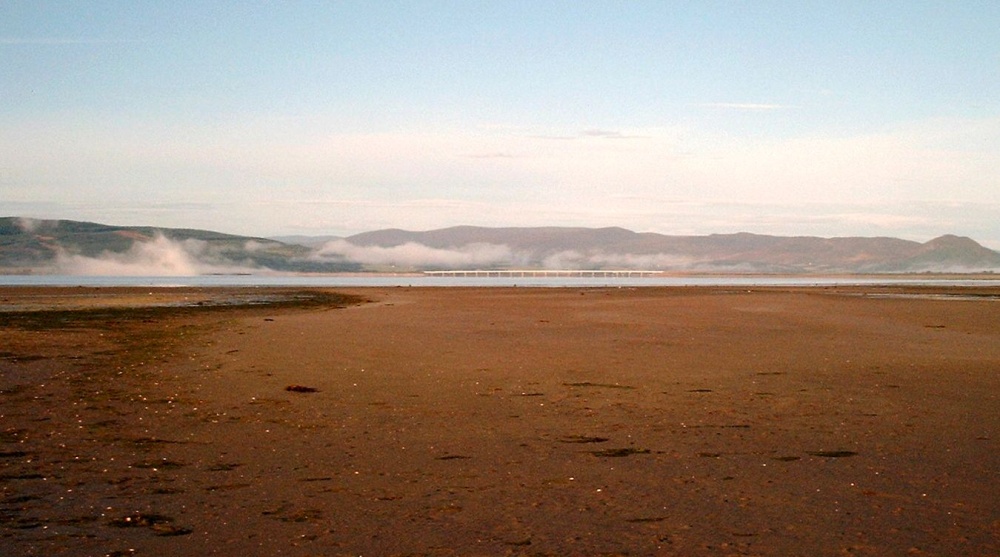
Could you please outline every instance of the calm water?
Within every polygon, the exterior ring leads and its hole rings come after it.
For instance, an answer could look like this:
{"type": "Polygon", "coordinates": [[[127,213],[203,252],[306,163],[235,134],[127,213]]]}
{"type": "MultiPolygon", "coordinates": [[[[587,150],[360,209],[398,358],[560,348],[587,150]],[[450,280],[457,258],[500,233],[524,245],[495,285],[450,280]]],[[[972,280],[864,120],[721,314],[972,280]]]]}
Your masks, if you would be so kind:
{"type": "Polygon", "coordinates": [[[1000,279],[948,279],[919,276],[839,277],[734,276],[716,275],[710,276],[630,277],[442,277],[403,275],[391,276],[348,275],[326,276],[232,275],[212,275],[177,277],[141,276],[0,275],[0,286],[130,286],[153,287],[196,286],[234,286],[349,287],[390,287],[399,286],[432,287],[628,287],[683,286],[821,286],[868,285],[917,285],[965,287],[972,286],[1000,286],[1000,279]]]}

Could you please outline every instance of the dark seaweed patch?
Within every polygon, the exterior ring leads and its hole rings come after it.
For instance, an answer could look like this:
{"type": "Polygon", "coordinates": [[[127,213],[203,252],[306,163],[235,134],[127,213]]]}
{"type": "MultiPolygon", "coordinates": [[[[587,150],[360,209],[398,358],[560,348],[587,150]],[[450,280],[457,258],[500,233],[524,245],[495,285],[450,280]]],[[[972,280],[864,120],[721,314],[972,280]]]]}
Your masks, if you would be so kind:
{"type": "Polygon", "coordinates": [[[25,355],[7,351],[2,351],[0,354],[0,360],[4,360],[16,363],[30,362],[48,359],[48,357],[40,355],[25,355]]]}
{"type": "Polygon", "coordinates": [[[607,388],[614,389],[634,389],[634,387],[626,385],[607,383],[596,383],[587,381],[589,382],[571,382],[563,383],[564,386],[573,387],[607,388]]]}
{"type": "Polygon", "coordinates": [[[833,451],[817,451],[807,452],[807,454],[818,457],[831,458],[841,458],[854,456],[858,454],[856,451],[839,450],[833,451]]]}
{"type": "Polygon", "coordinates": [[[18,443],[23,439],[24,435],[27,431],[23,429],[9,429],[4,431],[0,432],[0,442],[5,443],[18,443]]]}
{"type": "Polygon", "coordinates": [[[323,519],[323,511],[318,509],[305,509],[283,516],[277,517],[280,521],[288,523],[293,523],[314,522],[323,519]]]}
{"type": "Polygon", "coordinates": [[[0,515],[0,523],[3,523],[7,527],[14,529],[27,530],[38,528],[42,526],[43,523],[33,518],[15,518],[8,516],[0,515]]]}
{"type": "Polygon", "coordinates": [[[312,393],[319,392],[317,388],[307,386],[299,385],[290,385],[285,387],[285,390],[289,392],[302,393],[312,393]]]}
{"type": "Polygon", "coordinates": [[[9,505],[24,503],[30,501],[39,499],[39,496],[29,495],[21,495],[7,498],[0,501],[0,504],[9,505]]]}
{"type": "Polygon", "coordinates": [[[38,473],[27,473],[23,474],[4,474],[0,475],[0,481],[15,480],[28,480],[43,479],[47,478],[43,475],[38,473]]]}
{"type": "Polygon", "coordinates": [[[177,444],[186,443],[183,441],[177,441],[153,438],[136,438],[132,440],[133,445],[134,444],[141,447],[145,447],[162,444],[177,444]]]}
{"type": "Polygon", "coordinates": [[[167,495],[183,493],[184,491],[183,489],[175,488],[163,487],[165,488],[156,488],[151,491],[155,495],[167,495]]]}
{"type": "Polygon", "coordinates": [[[133,464],[133,467],[141,469],[166,470],[178,469],[186,465],[182,463],[163,459],[156,461],[146,461],[133,464]]]}
{"type": "Polygon", "coordinates": [[[608,441],[608,438],[595,436],[573,435],[568,435],[559,438],[558,441],[564,443],[576,443],[580,444],[593,443],[602,443],[608,441]]]}
{"type": "Polygon", "coordinates": [[[231,471],[240,466],[240,463],[220,463],[209,466],[207,469],[209,471],[231,471]]]}
{"type": "Polygon", "coordinates": [[[610,449],[595,451],[591,453],[595,456],[605,458],[612,458],[625,457],[638,454],[648,454],[652,451],[648,449],[624,448],[617,448],[615,449],[610,449]]]}
{"type": "Polygon", "coordinates": [[[210,492],[221,491],[227,491],[245,488],[252,485],[249,483],[232,483],[230,484],[226,484],[207,486],[204,490],[210,492]]]}
{"type": "Polygon", "coordinates": [[[172,525],[173,519],[164,515],[157,514],[135,513],[134,514],[119,518],[113,519],[109,522],[109,526],[121,528],[145,527],[151,529],[156,536],[177,536],[190,534],[194,531],[190,528],[172,525]]]}
{"type": "Polygon", "coordinates": [[[79,516],[62,519],[52,521],[57,524],[66,525],[82,525],[96,522],[100,519],[94,516],[79,516]]]}

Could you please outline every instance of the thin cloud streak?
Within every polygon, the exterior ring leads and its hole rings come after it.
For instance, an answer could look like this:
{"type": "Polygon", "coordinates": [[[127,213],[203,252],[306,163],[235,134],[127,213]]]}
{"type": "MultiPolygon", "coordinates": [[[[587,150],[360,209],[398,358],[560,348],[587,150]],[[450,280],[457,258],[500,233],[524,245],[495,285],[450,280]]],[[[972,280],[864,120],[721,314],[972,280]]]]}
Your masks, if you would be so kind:
{"type": "Polygon", "coordinates": [[[498,152],[494,153],[483,153],[460,155],[465,158],[476,159],[510,159],[519,158],[519,156],[511,153],[503,152],[498,152]]]}
{"type": "Polygon", "coordinates": [[[565,141],[570,141],[590,138],[615,140],[620,139],[646,139],[650,137],[649,135],[627,134],[620,131],[591,128],[580,131],[574,134],[561,135],[557,134],[536,134],[524,136],[528,139],[535,139],[565,141]]]}
{"type": "Polygon", "coordinates": [[[617,139],[643,139],[649,136],[625,134],[619,131],[599,129],[587,129],[579,133],[577,137],[590,138],[617,139]]]}
{"type": "Polygon", "coordinates": [[[726,109],[752,111],[765,111],[789,109],[799,107],[792,105],[775,104],[765,103],[720,103],[701,103],[694,105],[703,108],[726,109]]]}
{"type": "Polygon", "coordinates": [[[123,44],[144,43],[149,41],[143,40],[121,39],[91,39],[69,38],[25,38],[8,37],[4,38],[0,38],[0,45],[12,45],[10,46],[25,45],[56,46],[67,45],[90,45],[113,44],[123,44]]]}

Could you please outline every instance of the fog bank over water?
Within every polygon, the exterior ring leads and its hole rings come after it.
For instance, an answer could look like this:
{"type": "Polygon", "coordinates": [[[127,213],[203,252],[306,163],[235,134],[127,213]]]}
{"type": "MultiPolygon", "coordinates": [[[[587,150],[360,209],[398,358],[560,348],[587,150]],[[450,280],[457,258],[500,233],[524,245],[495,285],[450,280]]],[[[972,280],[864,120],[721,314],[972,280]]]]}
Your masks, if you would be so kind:
{"type": "Polygon", "coordinates": [[[316,250],[312,257],[318,260],[329,260],[351,262],[375,266],[394,266],[410,268],[457,268],[505,265],[515,262],[518,258],[508,246],[482,243],[474,243],[455,248],[436,248],[413,242],[408,242],[401,245],[388,247],[376,246],[359,246],[344,240],[333,240],[316,250]]]}
{"type": "Polygon", "coordinates": [[[686,270],[696,266],[697,260],[693,258],[662,253],[654,254],[611,253],[598,250],[563,250],[550,253],[540,253],[530,250],[513,248],[509,245],[477,242],[449,248],[435,247],[416,242],[407,242],[396,246],[358,245],[342,239],[329,242],[316,250],[313,257],[319,260],[330,260],[350,262],[371,266],[416,269],[458,269],[526,267],[548,269],[570,269],[619,268],[650,270],[666,269],[673,270],[686,270]]]}
{"type": "MultiPolygon", "coordinates": [[[[629,269],[682,271],[710,267],[715,271],[743,272],[749,270],[745,265],[711,265],[707,262],[700,266],[696,258],[661,253],[651,254],[609,253],[597,250],[564,250],[546,254],[514,249],[507,245],[483,243],[473,243],[453,248],[437,248],[412,241],[392,247],[355,245],[345,240],[334,240],[322,245],[303,260],[308,261],[358,264],[368,269],[410,271],[442,269],[538,268],[543,269],[629,269]]],[[[210,274],[281,272],[249,261],[234,261],[221,255],[209,242],[193,239],[175,240],[158,233],[152,240],[136,241],[124,252],[104,251],[96,256],[85,256],[59,247],[50,269],[51,273],[76,276],[190,276],[210,274]]],[[[249,253],[259,248],[255,242],[249,240],[244,247],[249,253]]]]}

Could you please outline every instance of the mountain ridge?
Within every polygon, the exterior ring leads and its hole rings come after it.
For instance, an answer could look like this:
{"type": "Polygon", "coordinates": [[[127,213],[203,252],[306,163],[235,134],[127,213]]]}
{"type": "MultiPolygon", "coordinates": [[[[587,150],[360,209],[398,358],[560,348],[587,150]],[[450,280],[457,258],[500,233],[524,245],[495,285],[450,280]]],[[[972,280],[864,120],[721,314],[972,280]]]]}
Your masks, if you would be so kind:
{"type": "Polygon", "coordinates": [[[986,248],[969,238],[946,234],[924,243],[892,237],[866,237],[854,236],[827,238],[812,236],[778,236],[742,232],[727,234],[692,235],[667,235],[635,232],[619,227],[597,228],[493,228],[461,226],[421,232],[389,229],[348,236],[345,240],[356,245],[389,248],[414,243],[438,249],[455,249],[475,243],[501,244],[520,249],[531,249],[536,262],[564,252],[614,253],[647,256],[667,254],[688,259],[692,268],[711,270],[742,267],[749,271],[769,272],[904,272],[993,270],[1000,268],[1000,254],[986,248]]]}
{"type": "Polygon", "coordinates": [[[650,232],[636,232],[620,227],[484,227],[464,225],[416,232],[397,228],[368,231],[343,238],[299,236],[277,239],[236,235],[206,230],[113,225],[67,220],[44,221],[19,217],[1,217],[0,222],[0,272],[109,273],[200,273],[253,271],[306,272],[413,271],[464,268],[502,269],[506,268],[635,269],[670,271],[817,274],[829,273],[1000,272],[1000,254],[968,238],[947,233],[924,243],[892,237],[860,237],[774,236],[747,232],[701,235],[667,235],[650,232]]]}
{"type": "Polygon", "coordinates": [[[243,236],[199,229],[109,225],[84,221],[31,219],[22,217],[0,217],[0,272],[4,269],[22,272],[61,272],[63,267],[101,261],[119,263],[118,269],[140,271],[142,266],[132,263],[145,260],[150,270],[160,270],[168,274],[178,274],[170,271],[191,269],[212,272],[240,271],[257,268],[293,272],[335,272],[360,270],[359,266],[345,263],[309,261],[310,249],[304,246],[279,242],[267,238],[243,236]],[[170,266],[170,258],[181,257],[183,265],[170,266]],[[154,249],[142,250],[136,248],[149,244],[154,249]]]}

